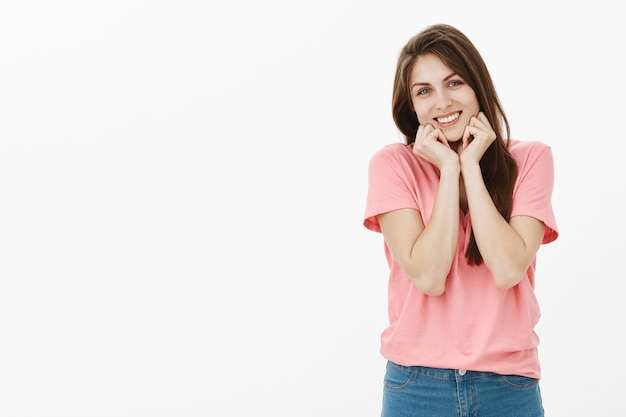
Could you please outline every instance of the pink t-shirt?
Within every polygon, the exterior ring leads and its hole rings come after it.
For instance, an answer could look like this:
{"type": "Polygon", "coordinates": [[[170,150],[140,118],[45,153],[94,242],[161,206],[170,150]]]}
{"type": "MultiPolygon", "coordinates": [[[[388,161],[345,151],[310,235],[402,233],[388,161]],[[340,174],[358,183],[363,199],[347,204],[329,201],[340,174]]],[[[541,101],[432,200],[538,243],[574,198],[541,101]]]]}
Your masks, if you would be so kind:
{"type": "MultiPolygon", "coordinates": [[[[470,216],[459,210],[460,222],[457,252],[446,282],[445,292],[440,296],[428,296],[415,287],[392,257],[386,245],[384,247],[390,270],[388,288],[388,307],[389,325],[381,334],[381,353],[386,359],[401,365],[461,369],[520,375],[539,378],[541,374],[537,351],[539,340],[534,330],[540,316],[540,310],[534,293],[535,259],[531,264],[524,278],[513,288],[502,290],[495,286],[491,273],[484,265],[470,267],[464,255],[470,239],[470,216]]],[[[398,209],[411,208],[419,210],[425,225],[430,220],[439,180],[438,170],[427,161],[414,155],[411,145],[395,143],[384,147],[372,157],[369,167],[369,185],[364,220],[365,227],[376,232],[381,232],[376,215],[398,209]]],[[[543,244],[555,241],[558,233],[551,202],[554,174],[554,168],[551,147],[539,142],[511,140],[509,149],[518,164],[519,174],[514,187],[512,217],[520,215],[531,216],[545,223],[546,227],[543,244]]]]}

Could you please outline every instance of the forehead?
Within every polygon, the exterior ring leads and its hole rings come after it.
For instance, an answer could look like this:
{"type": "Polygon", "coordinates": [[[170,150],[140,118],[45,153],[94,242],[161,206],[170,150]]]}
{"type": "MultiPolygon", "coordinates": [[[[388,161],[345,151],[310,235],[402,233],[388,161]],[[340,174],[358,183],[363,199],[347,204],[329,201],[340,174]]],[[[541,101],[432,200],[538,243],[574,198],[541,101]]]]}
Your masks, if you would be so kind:
{"type": "Polygon", "coordinates": [[[410,71],[409,80],[410,86],[414,83],[434,83],[443,79],[454,72],[451,68],[444,64],[442,60],[437,55],[430,53],[418,56],[410,71]]]}

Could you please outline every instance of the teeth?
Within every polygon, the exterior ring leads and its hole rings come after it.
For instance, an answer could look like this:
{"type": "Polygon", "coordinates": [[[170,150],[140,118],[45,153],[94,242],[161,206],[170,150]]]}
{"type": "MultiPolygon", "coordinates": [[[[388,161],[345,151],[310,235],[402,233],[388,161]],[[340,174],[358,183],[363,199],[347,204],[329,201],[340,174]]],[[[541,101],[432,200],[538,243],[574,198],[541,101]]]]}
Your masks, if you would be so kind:
{"type": "Polygon", "coordinates": [[[459,115],[459,113],[456,113],[452,115],[445,118],[439,118],[436,120],[440,123],[448,123],[453,121],[454,120],[458,119],[459,115]]]}

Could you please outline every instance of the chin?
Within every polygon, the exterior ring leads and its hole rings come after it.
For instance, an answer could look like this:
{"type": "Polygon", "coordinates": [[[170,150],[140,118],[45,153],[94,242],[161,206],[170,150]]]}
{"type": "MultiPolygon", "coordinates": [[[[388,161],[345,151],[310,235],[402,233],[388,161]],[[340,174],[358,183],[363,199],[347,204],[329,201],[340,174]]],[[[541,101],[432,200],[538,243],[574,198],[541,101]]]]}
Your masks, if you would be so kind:
{"type": "Polygon", "coordinates": [[[445,136],[446,134],[446,139],[447,139],[449,143],[453,143],[460,142],[462,139],[463,132],[462,131],[459,135],[457,132],[450,132],[450,134],[444,132],[445,136]]]}

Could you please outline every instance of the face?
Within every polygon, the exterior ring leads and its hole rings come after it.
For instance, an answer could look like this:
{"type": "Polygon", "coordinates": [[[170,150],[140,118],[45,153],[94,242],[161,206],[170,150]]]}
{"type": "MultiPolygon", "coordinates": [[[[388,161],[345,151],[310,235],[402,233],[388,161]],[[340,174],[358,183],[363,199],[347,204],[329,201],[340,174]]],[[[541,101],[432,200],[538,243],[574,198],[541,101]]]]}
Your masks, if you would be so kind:
{"type": "Polygon", "coordinates": [[[433,54],[427,54],[418,57],[409,75],[409,82],[412,104],[420,124],[425,125],[430,124],[434,127],[441,129],[449,142],[454,142],[461,139],[465,128],[469,123],[472,116],[476,116],[479,112],[479,104],[474,91],[464,80],[442,62],[440,58],[433,54]]]}

